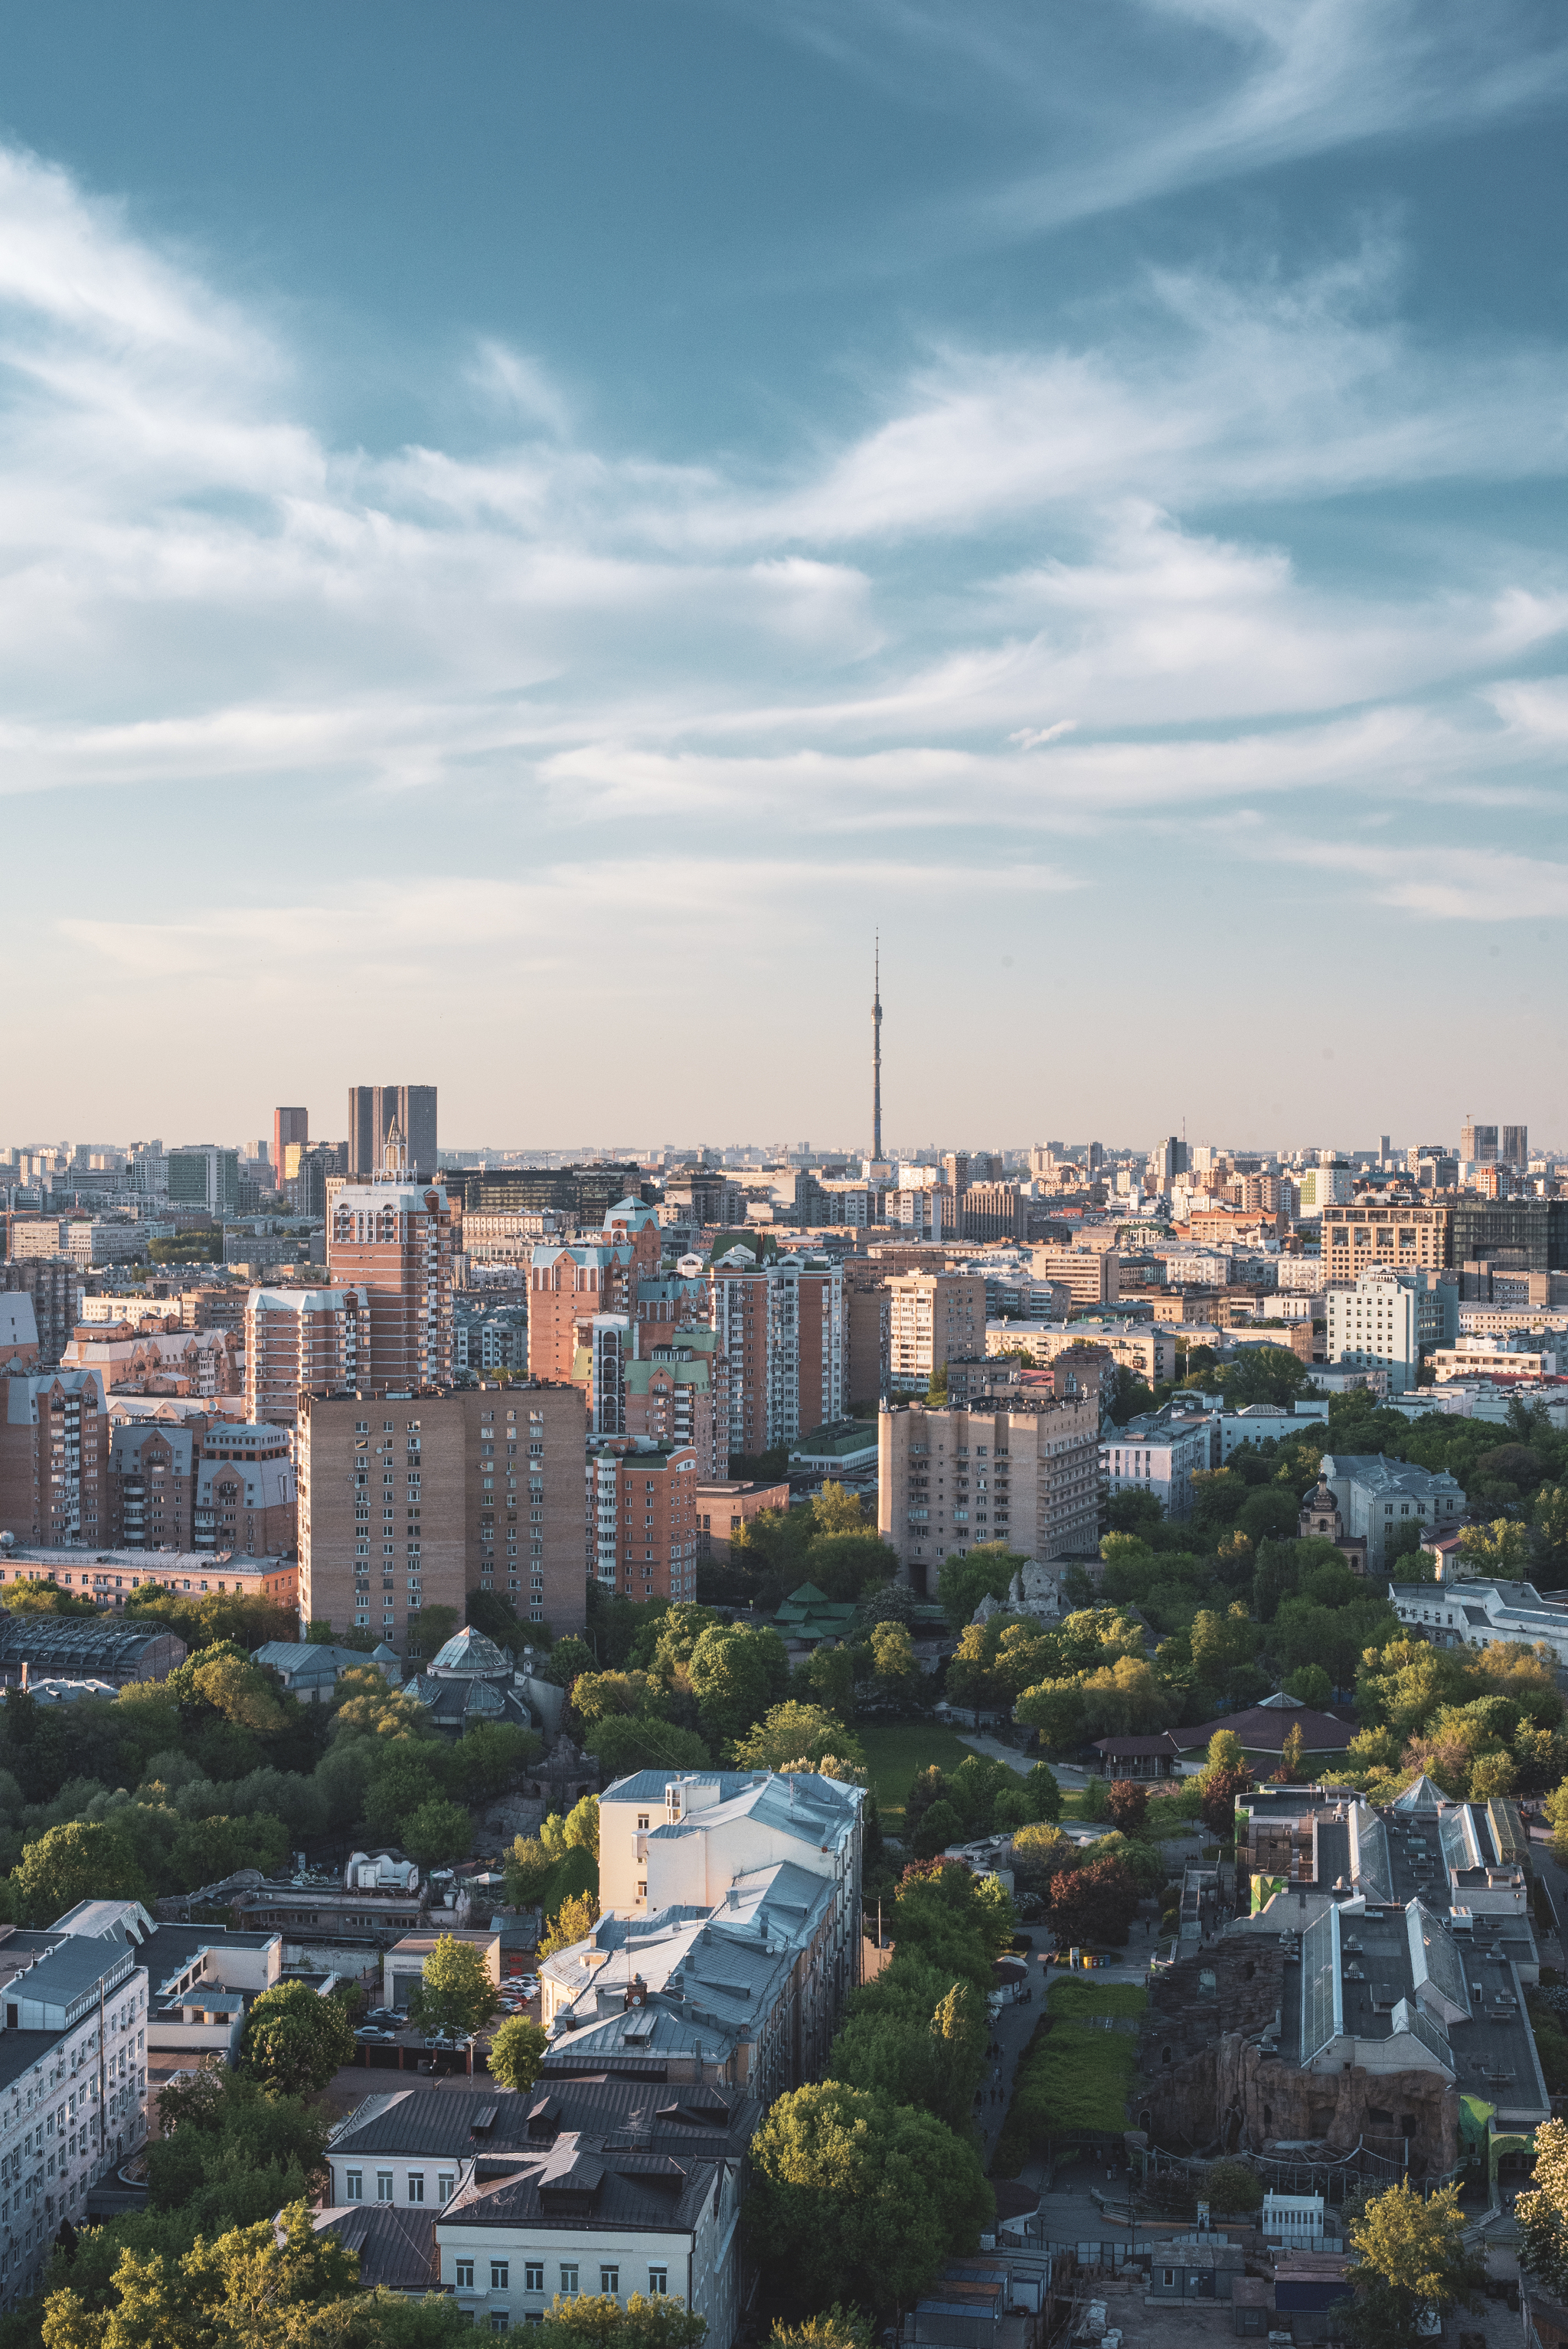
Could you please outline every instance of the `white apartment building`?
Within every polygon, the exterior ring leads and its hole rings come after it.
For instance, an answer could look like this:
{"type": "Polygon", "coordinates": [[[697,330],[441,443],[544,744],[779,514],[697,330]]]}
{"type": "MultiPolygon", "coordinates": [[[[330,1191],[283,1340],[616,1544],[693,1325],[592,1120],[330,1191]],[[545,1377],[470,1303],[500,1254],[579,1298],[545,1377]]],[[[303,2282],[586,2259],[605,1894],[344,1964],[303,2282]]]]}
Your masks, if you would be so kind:
{"type": "Polygon", "coordinates": [[[1556,1374],[1568,1348],[1527,1347],[1513,1337],[1497,1338],[1472,1335],[1455,1338],[1451,1343],[1437,1348],[1430,1358],[1434,1374],[1439,1383],[1454,1379],[1484,1377],[1537,1381],[1556,1374]]]}
{"type": "Polygon", "coordinates": [[[985,1349],[985,1281],[983,1275],[913,1273],[897,1276],[889,1280],[891,1376],[893,1387],[910,1392],[926,1392],[934,1373],[951,1360],[976,1359],[985,1349]]]}
{"type": "Polygon", "coordinates": [[[1038,1564],[1063,1555],[1092,1555],[1099,1540],[1099,1396],[1057,1399],[1011,1391],[967,1407],[930,1409],[915,1403],[879,1412],[878,1510],[880,1537],[900,1556],[902,1574],[914,1589],[934,1591],[936,1569],[945,1557],[995,1540],[1038,1564]]]}
{"type": "Polygon", "coordinates": [[[1326,1359],[1329,1363],[1386,1370],[1389,1393],[1398,1394],[1418,1383],[1422,1349],[1452,1346],[1458,1332],[1458,1288],[1427,1271],[1375,1266],[1361,1273],[1353,1283],[1336,1283],[1326,1292],[1326,1359]]]}
{"type": "Polygon", "coordinates": [[[1298,1178],[1301,1214],[1307,1216],[1319,1214],[1326,1206],[1349,1204],[1354,1198],[1355,1173],[1351,1168],[1321,1166],[1303,1168],[1298,1178]]]}
{"type": "Polygon", "coordinates": [[[1314,1251],[1300,1255],[1281,1255],[1273,1260],[1276,1285],[1280,1289],[1322,1294],[1326,1277],[1321,1252],[1314,1251]]]}
{"type": "Polygon", "coordinates": [[[1108,1431],[1099,1446],[1100,1471],[1110,1496],[1133,1489],[1153,1495],[1168,1517],[1180,1520],[1191,1516],[1194,1475],[1212,1467],[1212,1430],[1209,1417],[1164,1419],[1163,1415],[1149,1415],[1108,1431]]]}
{"type": "Polygon", "coordinates": [[[1065,1327],[989,1320],[985,1326],[985,1355],[993,1357],[1026,1351],[1034,1361],[1047,1363],[1069,1348],[1086,1343],[1106,1347],[1119,1365],[1134,1371],[1150,1385],[1177,1377],[1177,1329],[1167,1323],[1079,1322],[1065,1327]]]}
{"type": "Polygon", "coordinates": [[[1330,1495],[1337,1514],[1337,1530],[1332,1537],[1343,1544],[1365,1543],[1364,1569],[1369,1577],[1381,1572],[1387,1538],[1413,1518],[1419,1524],[1423,1534],[1453,1532],[1465,1507],[1465,1495],[1450,1473],[1429,1471],[1412,1463],[1390,1460],[1385,1456],[1324,1454],[1321,1463],[1319,1487],[1303,1502],[1303,1516],[1319,1506],[1319,1495],[1330,1495]]]}

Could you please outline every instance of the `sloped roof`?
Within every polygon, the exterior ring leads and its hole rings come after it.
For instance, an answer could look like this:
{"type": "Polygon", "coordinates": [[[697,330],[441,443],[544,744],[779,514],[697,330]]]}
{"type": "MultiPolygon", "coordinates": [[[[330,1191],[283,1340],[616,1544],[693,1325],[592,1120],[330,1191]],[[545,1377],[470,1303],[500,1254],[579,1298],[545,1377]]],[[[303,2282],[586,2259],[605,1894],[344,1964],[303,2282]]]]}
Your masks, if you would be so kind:
{"type": "Polygon", "coordinates": [[[495,1642],[472,1626],[466,1626],[444,1644],[430,1662],[430,1672],[484,1677],[509,1675],[512,1666],[495,1642]]]}
{"type": "Polygon", "coordinates": [[[1245,1749],[1279,1754],[1292,1731],[1299,1727],[1305,1751],[1315,1753],[1345,1751],[1357,1733],[1357,1725],[1305,1706],[1286,1711],[1257,1705],[1179,1732],[1183,1751],[1192,1751],[1206,1744],[1220,1730],[1234,1733],[1245,1749]]]}
{"type": "Polygon", "coordinates": [[[1449,1798],[1423,1773],[1413,1784],[1396,1798],[1390,1807],[1404,1812],[1434,1812],[1449,1802],[1449,1798]]]}

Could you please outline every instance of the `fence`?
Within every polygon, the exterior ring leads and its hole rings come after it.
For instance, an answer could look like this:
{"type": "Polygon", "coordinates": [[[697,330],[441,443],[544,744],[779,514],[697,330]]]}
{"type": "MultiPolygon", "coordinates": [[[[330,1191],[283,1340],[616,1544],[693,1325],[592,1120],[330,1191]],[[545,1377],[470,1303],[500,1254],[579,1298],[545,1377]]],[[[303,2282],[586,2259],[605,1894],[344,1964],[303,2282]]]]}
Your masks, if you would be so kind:
{"type": "MultiPolygon", "coordinates": [[[[1320,2195],[1329,2202],[1343,2202],[1347,2192],[1366,2185],[1394,2185],[1408,2174],[1406,2162],[1378,2153],[1361,2139],[1349,2154],[1330,2161],[1297,2161],[1250,2153],[1238,2157],[1277,2193],[1320,2195]]],[[[1171,2154],[1152,2147],[1140,2156],[1144,2177],[1161,2174],[1187,2175],[1208,2170],[1208,2159],[1171,2154]]],[[[1445,2175],[1418,2182],[1424,2197],[1459,2181],[1465,2167],[1461,2164],[1445,2175]]]]}

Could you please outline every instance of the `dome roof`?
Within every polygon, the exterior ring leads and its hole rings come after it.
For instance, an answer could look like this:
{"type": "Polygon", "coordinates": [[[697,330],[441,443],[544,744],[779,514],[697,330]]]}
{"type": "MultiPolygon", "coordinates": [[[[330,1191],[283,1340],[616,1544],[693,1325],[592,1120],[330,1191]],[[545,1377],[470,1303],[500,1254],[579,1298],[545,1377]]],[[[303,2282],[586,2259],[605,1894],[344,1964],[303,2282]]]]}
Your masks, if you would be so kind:
{"type": "Polygon", "coordinates": [[[511,1670],[511,1661],[489,1637],[469,1625],[446,1642],[431,1661],[429,1670],[432,1673],[470,1677],[509,1677],[511,1670]]]}

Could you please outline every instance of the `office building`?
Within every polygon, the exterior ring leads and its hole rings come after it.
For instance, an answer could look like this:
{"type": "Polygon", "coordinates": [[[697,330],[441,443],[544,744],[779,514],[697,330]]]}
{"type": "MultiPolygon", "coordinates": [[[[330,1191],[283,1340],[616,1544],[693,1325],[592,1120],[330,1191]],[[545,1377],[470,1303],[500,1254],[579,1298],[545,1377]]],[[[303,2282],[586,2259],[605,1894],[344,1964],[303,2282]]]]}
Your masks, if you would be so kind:
{"type": "Polygon", "coordinates": [[[1387,1394],[1400,1394],[1418,1383],[1423,1350],[1454,1345],[1458,1336],[1459,1289],[1456,1282],[1419,1270],[1377,1266],[1365,1270],[1352,1285],[1329,1287],[1326,1299],[1326,1360],[1330,1363],[1383,1367],[1388,1372],[1387,1394]]]}
{"type": "Polygon", "coordinates": [[[244,1305],[245,1407],[247,1420],[287,1428],[295,1425],[299,1392],[355,1387],[371,1373],[369,1289],[364,1283],[335,1288],[253,1288],[244,1305]]]}
{"type": "Polygon", "coordinates": [[[274,1109],[272,1164],[273,1185],[281,1193],[286,1181],[298,1174],[299,1154],[308,1146],[308,1111],[303,1107],[278,1107],[274,1109]]]}
{"type": "Polygon", "coordinates": [[[890,1385],[892,1392],[924,1392],[951,1358],[973,1358],[985,1350],[985,1281],[982,1274],[915,1272],[896,1276],[888,1282],[890,1385]]]}
{"type": "Polygon", "coordinates": [[[728,1368],[729,1455],[751,1455],[796,1440],[804,1432],[843,1416],[845,1355],[843,1268],[826,1257],[800,1255],[759,1264],[743,1248],[733,1251],[714,1267],[714,1326],[728,1368]]]}
{"type": "Polygon", "coordinates": [[[301,1613],[340,1629],[371,1630],[402,1653],[419,1644],[418,1614],[428,1606],[453,1607],[461,1620],[469,1589],[490,1589],[506,1596],[516,1612],[561,1632],[581,1629],[584,1613],[583,1519],[583,1402],[576,1388],[520,1385],[408,1394],[377,1392],[302,1397],[297,1428],[301,1613]]]}
{"type": "Polygon", "coordinates": [[[363,1288],[367,1297],[370,1342],[367,1360],[360,1329],[360,1381],[397,1392],[449,1384],[452,1375],[452,1261],[450,1209],[444,1191],[434,1185],[350,1183],[335,1192],[326,1229],[329,1287],[339,1291],[363,1288]]]}
{"type": "Polygon", "coordinates": [[[1514,1169],[1524,1171],[1529,1167],[1530,1158],[1527,1125],[1503,1125],[1501,1130],[1498,1154],[1500,1160],[1514,1169]]]}
{"type": "MultiPolygon", "coordinates": [[[[1453,1264],[1455,1206],[1364,1200],[1348,1205],[1326,1205],[1322,1211],[1322,1270],[1326,1284],[1353,1282],[1376,1266],[1387,1266],[1398,1270],[1422,1269],[1433,1274],[1453,1264]]],[[[1477,1201],[1477,1212],[1489,1212],[1477,1201]]]]}
{"type": "Polygon", "coordinates": [[[23,1540],[65,1547],[77,1544],[96,1545],[108,1535],[108,1426],[105,1382],[99,1371],[85,1368],[0,1378],[0,1530],[23,1540]]]}
{"type": "Polygon", "coordinates": [[[169,1199],[173,1206],[201,1209],[217,1217],[238,1212],[241,1205],[239,1155],[237,1151],[203,1143],[168,1153],[166,1185],[169,1199]]]}
{"type": "Polygon", "coordinates": [[[437,1142],[437,1088],[433,1086],[353,1086],[348,1096],[347,1173],[351,1180],[363,1183],[385,1177],[415,1183],[431,1183],[439,1172],[437,1142]]]}
{"type": "Polygon", "coordinates": [[[698,1544],[697,1487],[703,1466],[696,1446],[657,1444],[624,1435],[591,1437],[587,1447],[585,1504],[585,1565],[603,1591],[640,1600],[663,1598],[676,1603],[695,1599],[698,1544]]]}
{"type": "Polygon", "coordinates": [[[1461,1194],[1453,1204],[1450,1262],[1457,1265],[1485,1261],[1502,1255],[1511,1268],[1532,1273],[1568,1270],[1568,1199],[1514,1199],[1493,1201],[1461,1194]]]}
{"type": "Polygon", "coordinates": [[[573,1231],[588,1231],[602,1227],[608,1212],[628,1197],[650,1205],[655,1200],[655,1185],[645,1180],[635,1162],[606,1162],[586,1165],[554,1168],[444,1168],[440,1178],[455,1206],[465,1216],[469,1211],[526,1214],[551,1211],[561,1215],[573,1231]]]}
{"type": "Polygon", "coordinates": [[[968,1408],[932,1409],[914,1402],[879,1413],[878,1509],[880,1536],[899,1555],[902,1573],[917,1593],[934,1594],[940,1561],[976,1545],[998,1540],[1037,1563],[1062,1555],[1094,1555],[1099,1541],[1099,1396],[1070,1399],[1012,1392],[968,1408]]]}
{"type": "Polygon", "coordinates": [[[1027,1239],[1028,1202],[1017,1184],[998,1181],[971,1182],[957,1207],[956,1220],[965,1240],[982,1244],[1007,1241],[1022,1244],[1027,1239]]]}

